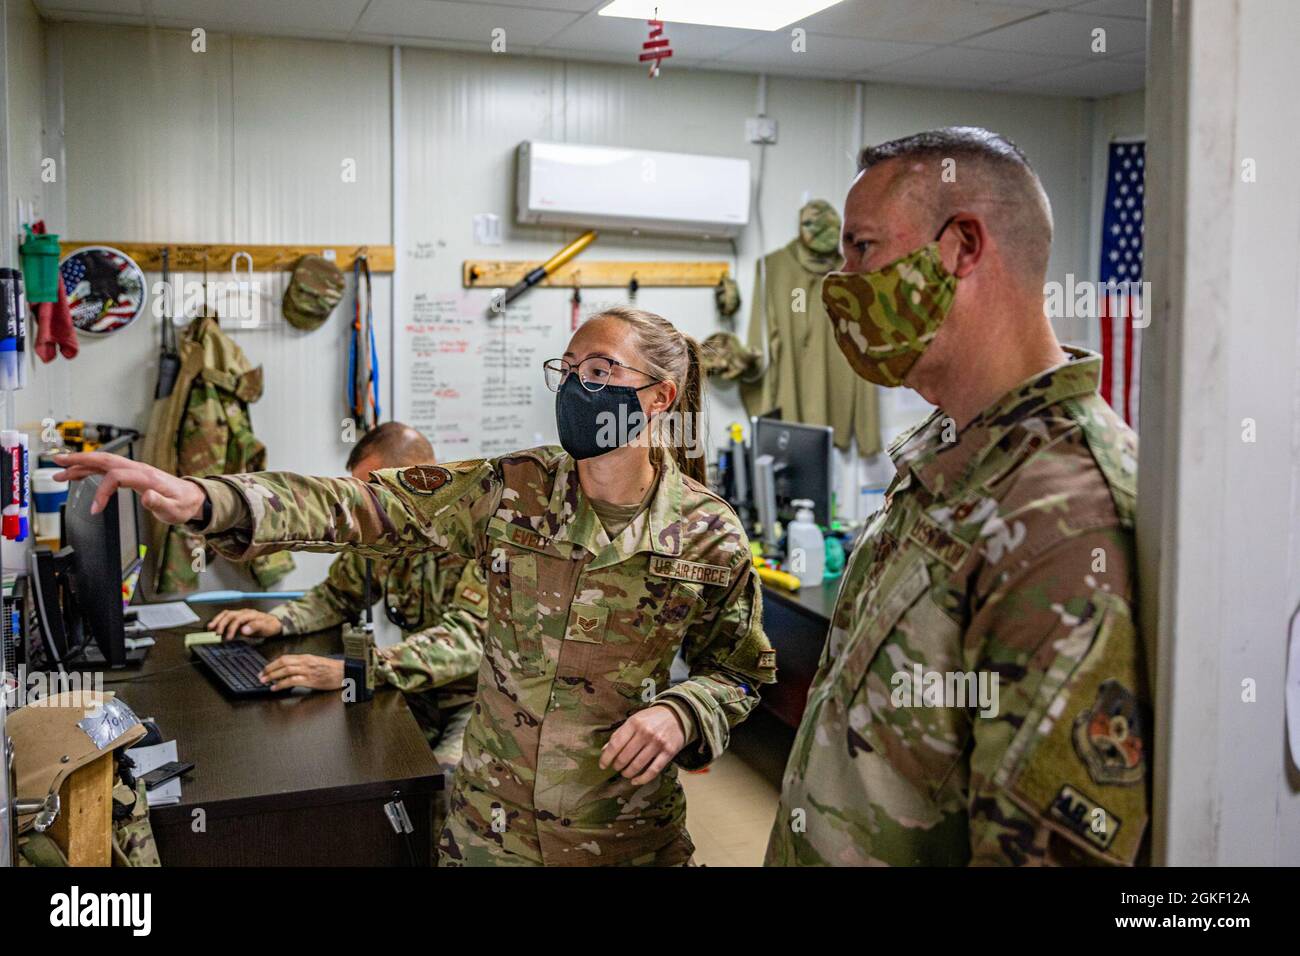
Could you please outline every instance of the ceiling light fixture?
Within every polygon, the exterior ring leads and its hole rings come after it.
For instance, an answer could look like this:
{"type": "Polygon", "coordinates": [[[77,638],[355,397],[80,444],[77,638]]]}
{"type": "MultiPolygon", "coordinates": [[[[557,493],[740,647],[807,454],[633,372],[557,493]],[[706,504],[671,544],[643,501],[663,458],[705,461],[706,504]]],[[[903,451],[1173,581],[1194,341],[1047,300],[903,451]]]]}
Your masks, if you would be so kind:
{"type": "Polygon", "coordinates": [[[656,19],[669,22],[743,29],[771,31],[776,30],[837,4],[843,0],[614,0],[598,11],[599,15],[646,20],[656,19]]]}

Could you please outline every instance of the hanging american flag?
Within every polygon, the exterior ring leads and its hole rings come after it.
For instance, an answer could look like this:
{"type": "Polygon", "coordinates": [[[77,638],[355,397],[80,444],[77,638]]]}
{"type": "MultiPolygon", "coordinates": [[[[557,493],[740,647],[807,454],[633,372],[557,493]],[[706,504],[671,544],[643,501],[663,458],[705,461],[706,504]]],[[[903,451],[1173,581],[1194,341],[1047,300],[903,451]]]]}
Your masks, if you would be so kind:
{"type": "Polygon", "coordinates": [[[1137,428],[1141,345],[1141,329],[1134,324],[1144,325],[1151,303],[1142,296],[1143,213],[1145,142],[1111,143],[1109,150],[1106,197],[1102,228],[1100,269],[1101,345],[1103,364],[1101,394],[1132,427],[1137,428]]]}

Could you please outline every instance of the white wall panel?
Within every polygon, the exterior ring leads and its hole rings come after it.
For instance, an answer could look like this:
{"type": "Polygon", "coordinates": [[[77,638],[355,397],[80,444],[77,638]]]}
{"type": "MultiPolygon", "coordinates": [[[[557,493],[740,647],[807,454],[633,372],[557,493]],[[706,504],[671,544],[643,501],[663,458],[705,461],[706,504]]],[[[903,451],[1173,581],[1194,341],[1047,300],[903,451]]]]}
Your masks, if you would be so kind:
{"type": "MultiPolygon", "coordinates": [[[[69,221],[64,232],[69,238],[129,241],[382,244],[390,242],[391,178],[388,51],[384,47],[208,35],[206,53],[192,52],[188,32],[64,24],[69,221]],[[356,182],[342,180],[343,160],[356,160],[356,182]]],[[[341,441],[347,333],[352,311],[351,287],[327,326],[308,334],[290,328],[278,314],[287,274],[259,274],[263,298],[258,329],[230,328],[231,335],[266,372],[266,394],[252,409],[254,427],[269,447],[270,467],[341,474],[349,447],[341,441]]],[[[99,340],[82,335],[80,357],[36,368],[30,389],[20,395],[20,419],[31,423],[46,415],[145,426],[155,374],[159,324],[149,315],[125,331],[99,340]]],[[[374,277],[374,304],[386,412],[390,407],[390,277],[374,277]]],[[[329,558],[302,554],[290,585],[317,581],[329,558]]],[[[211,277],[230,279],[229,263],[213,263],[211,277]]]]}
{"type": "Polygon", "coordinates": [[[48,187],[42,180],[42,133],[44,68],[44,31],[31,0],[9,0],[6,6],[5,55],[4,65],[8,104],[7,132],[8,140],[7,170],[9,203],[5,211],[5,243],[2,257],[5,265],[17,264],[16,238],[22,223],[16,219],[18,203],[33,208],[36,219],[45,215],[45,194],[48,187]]]}

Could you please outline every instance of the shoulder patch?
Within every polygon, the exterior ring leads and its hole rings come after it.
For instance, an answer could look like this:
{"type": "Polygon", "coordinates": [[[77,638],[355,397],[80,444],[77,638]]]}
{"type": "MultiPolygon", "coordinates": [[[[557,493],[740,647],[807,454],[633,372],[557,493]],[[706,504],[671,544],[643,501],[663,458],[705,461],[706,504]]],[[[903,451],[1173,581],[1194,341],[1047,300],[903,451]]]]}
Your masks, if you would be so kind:
{"type": "Polygon", "coordinates": [[[1140,782],[1144,775],[1144,734],[1140,709],[1134,694],[1115,679],[1102,682],[1091,706],[1079,713],[1074,722],[1072,736],[1075,749],[1087,768],[1089,776],[1097,783],[1107,785],[1116,784],[1131,785],[1140,782]]]}
{"type": "Polygon", "coordinates": [[[397,472],[397,478],[402,487],[413,494],[428,496],[432,495],[439,489],[450,482],[452,477],[450,472],[445,467],[430,465],[417,465],[402,469],[397,472]]]}
{"type": "Polygon", "coordinates": [[[653,555],[650,562],[650,572],[656,575],[691,582],[725,586],[730,582],[731,572],[729,568],[656,555],[653,555]]]}

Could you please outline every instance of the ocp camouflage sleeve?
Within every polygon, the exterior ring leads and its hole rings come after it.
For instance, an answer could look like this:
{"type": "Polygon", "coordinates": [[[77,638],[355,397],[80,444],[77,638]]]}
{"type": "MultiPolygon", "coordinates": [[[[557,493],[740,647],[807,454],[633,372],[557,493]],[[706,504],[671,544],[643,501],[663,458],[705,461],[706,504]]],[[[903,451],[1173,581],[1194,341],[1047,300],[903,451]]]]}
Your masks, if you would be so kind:
{"type": "Polygon", "coordinates": [[[399,643],[379,650],[377,671],[383,681],[406,693],[424,692],[476,675],[481,661],[488,606],[486,581],[477,563],[468,562],[456,584],[456,595],[442,613],[437,624],[407,637],[399,643]]]}
{"type": "Polygon", "coordinates": [[[759,702],[758,685],[776,681],[775,655],[763,631],[761,588],[746,546],[741,561],[733,568],[730,586],[716,589],[716,595],[706,592],[707,608],[683,638],[683,655],[690,669],[689,679],[654,697],[656,703],[669,703],[680,717],[685,710],[694,724],[687,730],[688,743],[674,761],[686,769],[697,769],[713,761],[727,748],[731,729],[743,721],[759,702]]]}
{"type": "MultiPolygon", "coordinates": [[[[326,580],[309,589],[301,598],[276,606],[269,613],[280,621],[284,634],[305,634],[327,629],[344,622],[356,620],[365,610],[364,558],[352,553],[343,553],[331,564],[326,580]]],[[[372,602],[380,597],[372,583],[372,602]]]]}
{"type": "Polygon", "coordinates": [[[242,498],[247,511],[234,510],[236,525],[223,527],[214,519],[206,538],[222,556],[243,561],[262,554],[288,550],[326,552],[351,551],[358,555],[379,558],[412,551],[444,551],[475,559],[481,551],[487,521],[500,504],[503,486],[491,460],[475,460],[440,466],[417,466],[373,472],[369,483],[352,478],[307,477],[285,472],[264,472],[194,480],[207,491],[216,483],[234,489],[242,498]]]}
{"type": "Polygon", "coordinates": [[[1106,527],[1061,540],[1016,577],[999,585],[975,614],[966,637],[967,667],[998,674],[998,714],[974,719],[969,814],[972,865],[1083,864],[1131,865],[1137,856],[1146,827],[1149,802],[1143,750],[1149,722],[1140,701],[1149,700],[1131,608],[1131,535],[1106,527]]]}

